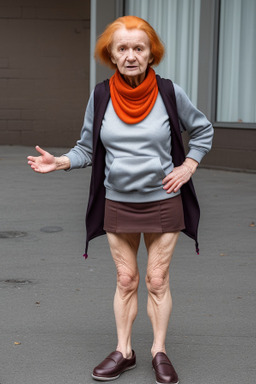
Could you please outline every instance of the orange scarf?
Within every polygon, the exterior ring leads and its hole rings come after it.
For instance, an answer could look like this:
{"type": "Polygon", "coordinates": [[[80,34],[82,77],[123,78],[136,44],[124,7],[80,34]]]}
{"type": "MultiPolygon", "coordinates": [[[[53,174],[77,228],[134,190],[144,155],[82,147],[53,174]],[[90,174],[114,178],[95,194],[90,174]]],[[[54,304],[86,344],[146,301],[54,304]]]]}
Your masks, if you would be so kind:
{"type": "Polygon", "coordinates": [[[155,103],[158,93],[158,89],[155,72],[152,68],[149,68],[148,73],[146,77],[142,83],[138,87],[132,88],[122,77],[118,70],[110,79],[110,93],[113,106],[116,113],[121,120],[128,124],[135,124],[141,121],[149,114],[153,107],[155,103]]]}

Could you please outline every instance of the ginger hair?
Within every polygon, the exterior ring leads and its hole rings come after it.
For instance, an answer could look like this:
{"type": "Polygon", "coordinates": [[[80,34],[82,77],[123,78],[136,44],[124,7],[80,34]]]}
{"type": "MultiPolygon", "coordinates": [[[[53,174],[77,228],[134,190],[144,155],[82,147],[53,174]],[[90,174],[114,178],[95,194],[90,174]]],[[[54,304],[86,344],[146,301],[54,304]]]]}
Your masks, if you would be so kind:
{"type": "Polygon", "coordinates": [[[105,31],[100,35],[96,43],[94,57],[111,68],[116,70],[116,65],[112,63],[110,55],[111,55],[111,45],[113,40],[113,36],[114,32],[121,28],[132,29],[136,29],[144,31],[147,35],[150,41],[151,53],[153,60],[149,65],[158,65],[162,59],[165,51],[164,46],[153,27],[149,23],[143,19],[136,16],[124,16],[117,19],[106,27],[105,31]]]}

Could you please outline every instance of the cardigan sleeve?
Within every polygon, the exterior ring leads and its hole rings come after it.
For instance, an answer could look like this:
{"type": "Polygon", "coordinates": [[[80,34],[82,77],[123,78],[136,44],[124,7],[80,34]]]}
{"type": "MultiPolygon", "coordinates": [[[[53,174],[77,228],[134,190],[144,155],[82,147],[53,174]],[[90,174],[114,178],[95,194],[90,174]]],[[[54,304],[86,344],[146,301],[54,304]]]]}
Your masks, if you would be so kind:
{"type": "Polygon", "coordinates": [[[93,142],[93,131],[94,109],[94,90],[90,96],[86,109],[84,117],[84,120],[81,132],[81,136],[74,147],[67,153],[63,156],[67,156],[70,160],[71,165],[69,169],[70,170],[78,168],[84,168],[92,164],[93,142]]]}
{"type": "Polygon", "coordinates": [[[176,84],[174,84],[174,89],[175,91],[177,108],[181,130],[186,130],[189,135],[189,153],[185,156],[196,160],[199,164],[202,159],[206,153],[210,151],[212,145],[213,135],[213,129],[212,125],[208,120],[205,115],[194,106],[182,88],[176,84]]]}

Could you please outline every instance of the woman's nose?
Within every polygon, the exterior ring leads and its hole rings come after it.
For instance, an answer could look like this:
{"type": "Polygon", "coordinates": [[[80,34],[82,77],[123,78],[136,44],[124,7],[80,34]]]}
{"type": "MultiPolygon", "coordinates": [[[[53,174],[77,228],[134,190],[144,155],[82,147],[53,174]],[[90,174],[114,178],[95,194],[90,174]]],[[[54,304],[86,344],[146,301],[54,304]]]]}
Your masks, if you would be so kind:
{"type": "Polygon", "coordinates": [[[132,61],[135,59],[135,55],[133,49],[129,49],[128,51],[127,60],[132,61]]]}

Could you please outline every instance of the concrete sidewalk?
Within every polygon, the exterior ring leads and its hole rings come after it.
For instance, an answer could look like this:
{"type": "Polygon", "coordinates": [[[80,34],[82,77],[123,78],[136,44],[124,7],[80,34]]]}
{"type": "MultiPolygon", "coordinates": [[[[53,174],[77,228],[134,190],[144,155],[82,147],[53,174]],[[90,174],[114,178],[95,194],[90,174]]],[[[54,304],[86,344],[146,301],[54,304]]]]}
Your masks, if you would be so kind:
{"type": "MultiPolygon", "coordinates": [[[[84,216],[88,194],[90,169],[78,170],[42,175],[34,174],[26,164],[26,156],[35,153],[34,148],[20,147],[0,147],[1,212],[0,219],[0,324],[1,333],[0,352],[0,384],[92,384],[91,371],[109,352],[115,349],[116,338],[112,303],[115,285],[115,273],[105,235],[91,242],[87,262],[82,257],[84,246],[84,216]]],[[[195,254],[193,241],[181,234],[171,266],[171,286],[174,304],[167,340],[168,353],[179,375],[181,384],[254,384],[256,380],[256,253],[255,228],[256,216],[256,175],[203,169],[199,169],[193,177],[201,207],[202,215],[200,227],[200,255],[195,254]]],[[[137,368],[123,374],[117,382],[121,384],[154,384],[155,380],[151,365],[150,351],[152,339],[152,331],[146,312],[147,295],[144,280],[146,261],[145,247],[142,240],[138,256],[141,274],[139,297],[139,313],[134,325],[133,346],[137,355],[137,368]]],[[[60,149],[51,149],[56,156],[64,152],[60,149]]]]}

